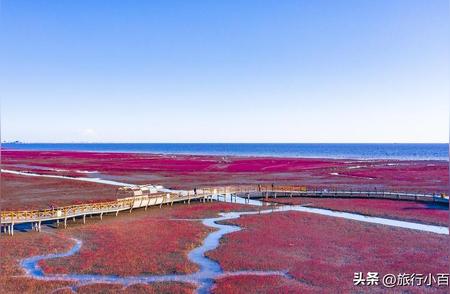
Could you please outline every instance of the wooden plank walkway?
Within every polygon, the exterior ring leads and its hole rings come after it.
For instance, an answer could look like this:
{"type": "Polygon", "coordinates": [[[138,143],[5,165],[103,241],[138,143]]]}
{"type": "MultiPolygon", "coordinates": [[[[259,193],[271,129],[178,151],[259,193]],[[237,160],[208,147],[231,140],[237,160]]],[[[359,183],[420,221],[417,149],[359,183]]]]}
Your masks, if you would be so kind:
{"type": "Polygon", "coordinates": [[[0,216],[0,233],[14,234],[14,225],[27,223],[31,224],[31,228],[36,231],[41,231],[42,222],[54,221],[58,227],[61,221],[67,228],[67,219],[82,218],[84,224],[87,217],[97,215],[101,220],[104,214],[113,213],[117,216],[122,211],[131,211],[138,208],[146,209],[150,206],[172,205],[178,202],[189,203],[194,200],[205,202],[213,201],[214,198],[241,197],[247,200],[274,197],[323,197],[346,198],[364,198],[387,199],[419,201],[445,203],[449,202],[448,196],[444,194],[431,194],[403,192],[369,191],[346,191],[329,189],[315,190],[309,190],[304,186],[290,186],[254,185],[248,186],[210,187],[187,191],[180,191],[167,193],[153,191],[146,186],[122,187],[118,189],[119,194],[127,194],[132,196],[123,197],[113,201],[66,206],[50,209],[23,211],[1,211],[0,216]]]}

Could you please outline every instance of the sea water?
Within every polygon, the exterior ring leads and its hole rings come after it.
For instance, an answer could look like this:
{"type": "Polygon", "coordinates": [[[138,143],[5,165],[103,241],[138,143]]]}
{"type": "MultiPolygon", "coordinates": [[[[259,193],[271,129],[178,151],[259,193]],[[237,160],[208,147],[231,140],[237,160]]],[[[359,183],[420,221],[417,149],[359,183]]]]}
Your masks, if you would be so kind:
{"type": "Polygon", "coordinates": [[[3,143],[1,149],[28,150],[50,150],[73,151],[118,152],[153,153],[162,154],[183,154],[206,155],[235,156],[255,156],[288,157],[327,158],[372,159],[426,160],[444,160],[448,161],[449,155],[449,151],[448,144],[378,144],[373,143],[367,144],[348,143],[336,144],[300,144],[294,143],[290,144],[274,143],[251,143],[247,144],[235,143],[115,143],[3,143]]]}

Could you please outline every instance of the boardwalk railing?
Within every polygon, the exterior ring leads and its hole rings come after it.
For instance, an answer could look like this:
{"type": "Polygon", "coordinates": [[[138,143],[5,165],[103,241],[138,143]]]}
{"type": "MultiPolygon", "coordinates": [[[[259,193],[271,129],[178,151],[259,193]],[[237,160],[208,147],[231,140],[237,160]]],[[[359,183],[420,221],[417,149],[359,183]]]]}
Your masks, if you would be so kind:
{"type": "Polygon", "coordinates": [[[226,199],[226,195],[239,196],[249,200],[255,198],[300,197],[375,198],[449,203],[448,195],[441,193],[435,194],[403,192],[336,190],[338,189],[320,189],[308,190],[306,186],[252,185],[242,186],[210,187],[202,188],[186,191],[156,192],[146,188],[146,186],[126,187],[119,188],[120,191],[125,193],[130,192],[132,196],[122,198],[112,201],[65,206],[51,209],[18,211],[1,211],[0,216],[0,233],[5,232],[12,235],[14,231],[14,224],[30,223],[35,231],[41,231],[41,223],[47,221],[56,221],[57,227],[62,220],[66,228],[68,219],[82,217],[84,224],[87,216],[99,215],[101,220],[104,213],[115,213],[117,216],[119,212],[139,208],[159,205],[160,207],[164,204],[171,205],[177,202],[182,202],[190,204],[191,200],[199,200],[203,202],[212,201],[214,197],[226,199]]]}

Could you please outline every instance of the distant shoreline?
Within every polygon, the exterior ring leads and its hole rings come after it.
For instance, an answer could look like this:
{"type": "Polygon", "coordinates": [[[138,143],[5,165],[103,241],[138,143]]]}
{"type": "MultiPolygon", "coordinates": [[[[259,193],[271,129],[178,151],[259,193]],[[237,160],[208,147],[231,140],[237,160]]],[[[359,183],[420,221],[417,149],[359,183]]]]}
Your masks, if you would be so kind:
{"type": "MultiPolygon", "coordinates": [[[[381,156],[371,156],[366,154],[361,156],[353,155],[345,156],[345,154],[338,156],[335,154],[319,154],[315,155],[307,154],[289,154],[283,153],[277,154],[276,152],[268,153],[248,153],[240,152],[214,153],[214,151],[208,151],[204,152],[198,151],[193,152],[189,150],[184,151],[174,150],[161,151],[143,150],[133,150],[135,149],[125,150],[121,149],[113,150],[104,149],[100,148],[92,150],[85,149],[82,147],[88,145],[86,144],[45,144],[45,148],[33,148],[37,144],[23,144],[2,144],[1,152],[53,152],[64,153],[68,152],[85,153],[138,154],[165,156],[187,156],[223,158],[250,158],[254,159],[258,158],[297,159],[338,160],[336,161],[347,160],[359,160],[363,162],[372,161],[428,161],[449,162],[448,156],[421,157],[416,155],[414,156],[397,156],[393,155],[381,156]],[[78,147],[82,145],[81,148],[69,148],[74,145],[78,147]],[[65,148],[57,148],[63,145],[65,148]]],[[[447,147],[447,144],[423,144],[424,149],[429,145],[442,145],[447,147]]],[[[156,144],[159,145],[175,145],[179,146],[181,144],[156,144]]],[[[360,145],[358,144],[343,144],[346,145],[360,145]]],[[[108,145],[120,145],[118,144],[105,144],[108,145]]],[[[90,143],[91,146],[100,144],[94,144],[90,143]]],[[[410,145],[417,145],[415,144],[407,144],[410,145]]]]}

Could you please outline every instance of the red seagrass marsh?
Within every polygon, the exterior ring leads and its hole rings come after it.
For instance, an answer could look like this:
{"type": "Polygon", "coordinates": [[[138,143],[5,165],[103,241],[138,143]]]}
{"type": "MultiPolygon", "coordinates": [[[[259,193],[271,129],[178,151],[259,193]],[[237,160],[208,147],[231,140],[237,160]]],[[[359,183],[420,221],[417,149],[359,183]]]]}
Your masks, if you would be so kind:
{"type": "MultiPolygon", "coordinates": [[[[449,262],[448,235],[444,235],[303,212],[278,212],[259,214],[263,207],[234,203],[193,201],[192,203],[179,203],[120,212],[86,217],[85,223],[79,218],[67,220],[67,228],[51,222],[45,223],[42,232],[31,231],[28,224],[18,226],[13,237],[3,234],[0,239],[1,253],[0,287],[4,293],[110,293],[194,293],[200,286],[198,279],[190,276],[201,272],[201,267],[189,256],[217,229],[204,225],[203,220],[232,212],[256,212],[216,223],[241,227],[239,231],[227,233],[220,237],[218,247],[206,252],[206,257],[221,268],[209,288],[212,293],[324,293],[331,287],[341,292],[390,291],[379,285],[370,289],[352,285],[353,273],[375,271],[381,274],[411,272],[439,274],[446,271],[449,262]],[[34,256],[69,252],[76,246],[75,239],[82,245],[70,255],[40,260],[37,264],[45,278],[40,280],[26,273],[22,261],[34,256]],[[170,280],[150,282],[137,278],[163,276],[170,280]],[[90,277],[88,282],[69,279],[75,277],[90,277]],[[173,275],[188,278],[171,280],[173,275]]],[[[86,181],[82,179],[101,179],[130,184],[152,184],[174,189],[188,189],[229,185],[302,186],[317,190],[324,189],[381,190],[432,193],[442,193],[448,185],[448,165],[441,161],[346,160],[284,158],[163,155],[123,153],[36,151],[7,151],[2,151],[1,205],[3,211],[39,209],[116,200],[118,185],[86,181]]],[[[448,204],[380,199],[358,199],[278,196],[264,199],[265,205],[299,205],[427,225],[446,226],[448,219],[448,204]]],[[[444,289],[435,285],[427,288],[401,287],[399,291],[442,293],[444,289]]]]}

